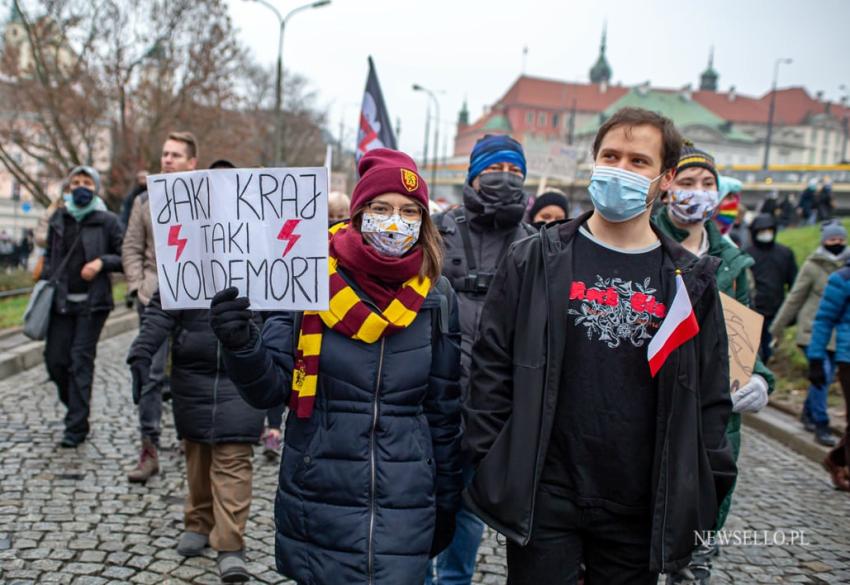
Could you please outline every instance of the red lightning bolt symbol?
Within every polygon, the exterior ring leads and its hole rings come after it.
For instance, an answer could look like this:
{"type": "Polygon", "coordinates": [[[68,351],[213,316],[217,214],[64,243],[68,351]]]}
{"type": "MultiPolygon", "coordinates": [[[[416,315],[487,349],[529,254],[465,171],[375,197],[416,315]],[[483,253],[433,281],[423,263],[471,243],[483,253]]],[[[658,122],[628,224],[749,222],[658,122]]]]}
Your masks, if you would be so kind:
{"type": "Polygon", "coordinates": [[[168,246],[176,246],[176,261],[179,259],[187,243],[187,238],[179,238],[179,236],[182,225],[178,224],[170,227],[168,238],[168,246]]]}
{"type": "Polygon", "coordinates": [[[285,221],[277,237],[277,240],[286,241],[287,245],[282,255],[284,257],[286,256],[301,237],[301,236],[293,233],[297,227],[301,220],[295,219],[285,221]]]}

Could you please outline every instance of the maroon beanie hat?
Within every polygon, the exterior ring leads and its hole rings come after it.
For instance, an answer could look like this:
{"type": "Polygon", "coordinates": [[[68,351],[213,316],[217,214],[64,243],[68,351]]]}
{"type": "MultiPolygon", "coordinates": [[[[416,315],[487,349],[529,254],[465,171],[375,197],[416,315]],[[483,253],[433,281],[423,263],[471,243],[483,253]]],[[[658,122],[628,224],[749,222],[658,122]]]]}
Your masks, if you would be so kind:
{"type": "Polygon", "coordinates": [[[417,164],[405,153],[391,149],[379,148],[367,152],[360,160],[358,167],[360,178],[355,187],[351,197],[350,212],[353,216],[355,211],[377,196],[387,193],[398,193],[413,198],[427,210],[429,201],[427,184],[418,172],[417,164]]]}

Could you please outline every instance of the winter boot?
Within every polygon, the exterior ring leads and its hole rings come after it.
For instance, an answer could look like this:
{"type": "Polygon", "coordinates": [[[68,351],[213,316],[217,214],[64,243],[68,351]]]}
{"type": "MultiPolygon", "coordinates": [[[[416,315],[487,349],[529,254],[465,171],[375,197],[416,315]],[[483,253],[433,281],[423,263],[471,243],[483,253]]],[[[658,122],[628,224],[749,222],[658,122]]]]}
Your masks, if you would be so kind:
{"type": "Polygon", "coordinates": [[[157,448],[149,438],[145,437],[142,441],[142,447],[140,457],[137,466],[127,474],[128,480],[133,483],[144,483],[151,477],[159,472],[157,448]]]}
{"type": "Polygon", "coordinates": [[[850,492],[850,473],[846,466],[840,466],[834,463],[828,455],[822,462],[823,466],[830,474],[833,485],[838,490],[850,492]]]}
{"type": "Polygon", "coordinates": [[[828,425],[818,425],[814,432],[816,442],[827,447],[835,447],[837,441],[828,425]]]}
{"type": "Polygon", "coordinates": [[[217,561],[220,577],[223,583],[236,583],[249,581],[250,577],[243,555],[243,551],[236,551],[232,552],[220,552],[217,561]]]}

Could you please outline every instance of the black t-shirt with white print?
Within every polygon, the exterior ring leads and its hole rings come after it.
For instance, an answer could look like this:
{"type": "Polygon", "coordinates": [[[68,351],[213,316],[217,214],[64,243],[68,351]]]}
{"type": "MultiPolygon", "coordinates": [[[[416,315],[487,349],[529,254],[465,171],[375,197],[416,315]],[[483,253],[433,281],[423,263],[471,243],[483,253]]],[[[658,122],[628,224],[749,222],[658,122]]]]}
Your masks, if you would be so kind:
{"type": "Polygon", "coordinates": [[[649,508],[656,424],[656,385],[650,374],[646,347],[660,325],[667,310],[660,293],[662,254],[660,242],[639,250],[618,250],[598,240],[582,226],[573,244],[573,280],[569,292],[566,345],[555,420],[541,482],[543,489],[570,499],[580,506],[603,507],[617,513],[646,513],[649,508]]]}

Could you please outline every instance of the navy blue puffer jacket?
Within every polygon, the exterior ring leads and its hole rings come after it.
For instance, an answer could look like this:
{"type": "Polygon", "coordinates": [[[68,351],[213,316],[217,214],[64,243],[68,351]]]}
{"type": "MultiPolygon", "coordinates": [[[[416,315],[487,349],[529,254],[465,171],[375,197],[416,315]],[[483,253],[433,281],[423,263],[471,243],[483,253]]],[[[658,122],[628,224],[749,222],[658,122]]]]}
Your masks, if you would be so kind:
{"type": "MultiPolygon", "coordinates": [[[[446,281],[430,292],[412,325],[371,345],[326,329],[322,340],[317,393],[312,417],[300,420],[291,411],[287,418],[276,505],[276,558],[278,571],[304,585],[422,585],[434,530],[436,509],[454,511],[459,507],[462,480],[460,450],[461,428],[459,395],[460,337],[456,297],[446,281]]],[[[249,403],[261,409],[289,402],[295,340],[293,313],[278,313],[267,319],[260,339],[252,350],[224,354],[228,373],[249,403]]]]}
{"type": "Polygon", "coordinates": [[[145,310],[139,333],[131,347],[127,362],[142,359],[150,361],[152,355],[171,336],[172,364],[170,379],[176,427],[180,436],[191,441],[204,443],[257,442],[262,431],[265,412],[249,406],[226,375],[221,353],[221,347],[210,326],[208,310],[185,310],[165,311],[161,305],[158,291],[145,310]]]}

